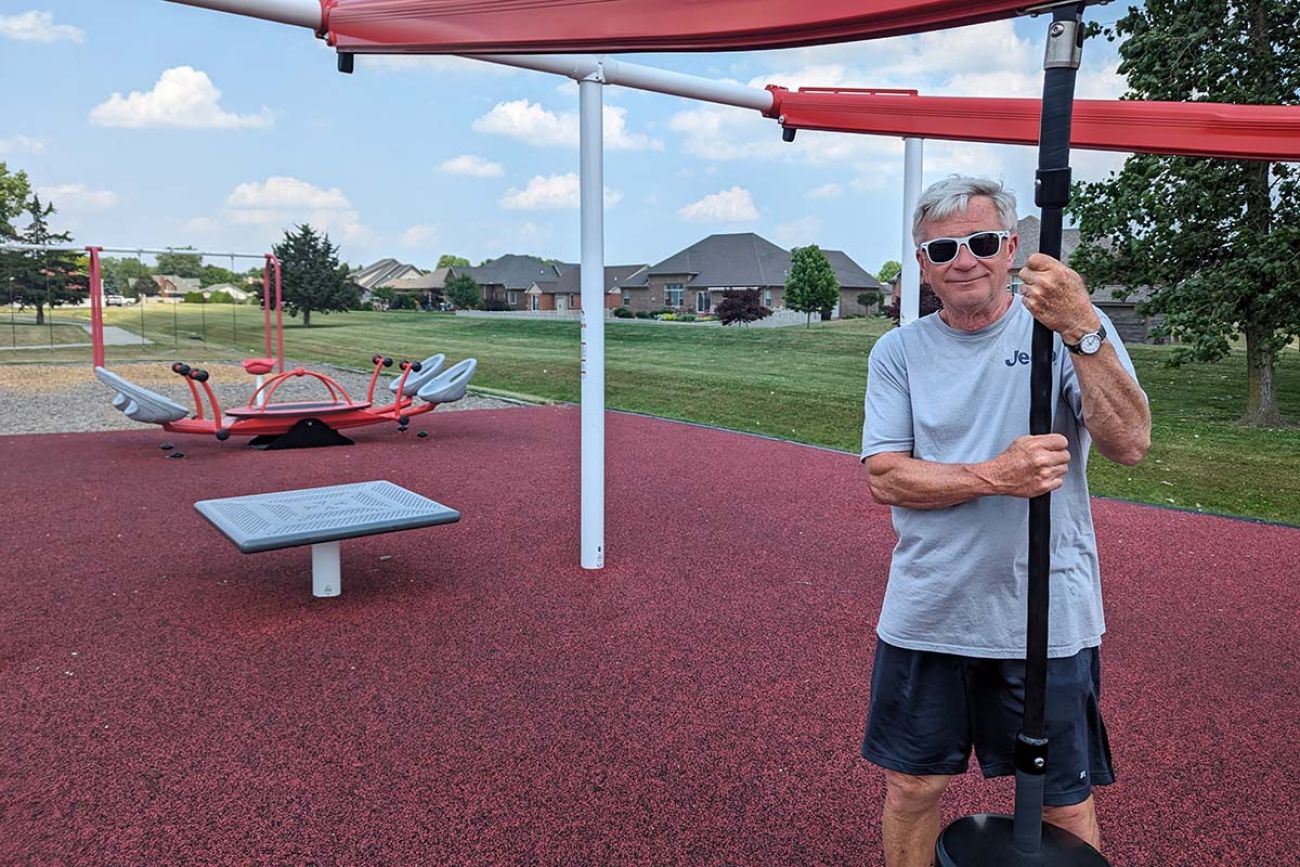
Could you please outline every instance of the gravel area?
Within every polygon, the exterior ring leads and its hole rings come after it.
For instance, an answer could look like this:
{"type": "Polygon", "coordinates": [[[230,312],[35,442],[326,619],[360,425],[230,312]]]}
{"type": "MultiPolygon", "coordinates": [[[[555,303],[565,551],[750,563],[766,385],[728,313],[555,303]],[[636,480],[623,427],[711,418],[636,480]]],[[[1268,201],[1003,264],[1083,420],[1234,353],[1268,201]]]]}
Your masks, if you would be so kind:
{"type": "MultiPolygon", "coordinates": [[[[0,365],[0,435],[130,429],[138,430],[146,426],[131,420],[111,406],[112,391],[96,379],[88,363],[71,364],[24,364],[0,365]]],[[[194,405],[188,388],[166,362],[113,364],[112,370],[131,381],[166,396],[186,406],[194,405]]],[[[206,366],[211,376],[209,381],[222,407],[244,405],[252,394],[254,380],[237,364],[218,363],[206,366]]],[[[370,375],[314,363],[309,368],[334,378],[355,400],[365,396],[370,375]]],[[[276,393],[277,400],[322,398],[326,393],[324,387],[311,377],[289,379],[276,393]]],[[[516,407],[519,403],[470,394],[462,400],[438,406],[437,412],[516,407]]],[[[295,365],[286,360],[287,370],[295,365]]]]}

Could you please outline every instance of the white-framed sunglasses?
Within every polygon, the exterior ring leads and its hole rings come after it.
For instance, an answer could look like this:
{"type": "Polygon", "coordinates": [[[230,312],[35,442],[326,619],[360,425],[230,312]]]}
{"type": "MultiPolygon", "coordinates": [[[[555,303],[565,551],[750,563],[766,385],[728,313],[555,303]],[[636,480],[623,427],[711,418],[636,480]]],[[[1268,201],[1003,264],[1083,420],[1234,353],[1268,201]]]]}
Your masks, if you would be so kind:
{"type": "Polygon", "coordinates": [[[957,256],[961,246],[965,245],[975,258],[986,259],[996,256],[1001,248],[1003,240],[1010,238],[1010,231],[981,231],[962,237],[941,237],[922,242],[919,246],[931,264],[945,264],[954,260],[957,256]]]}

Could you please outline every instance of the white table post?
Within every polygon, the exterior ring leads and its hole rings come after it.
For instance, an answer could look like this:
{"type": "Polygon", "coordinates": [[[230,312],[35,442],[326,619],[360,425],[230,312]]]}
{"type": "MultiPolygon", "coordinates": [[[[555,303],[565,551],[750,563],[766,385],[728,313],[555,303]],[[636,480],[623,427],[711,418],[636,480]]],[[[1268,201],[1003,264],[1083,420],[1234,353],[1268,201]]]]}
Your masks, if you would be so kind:
{"type": "Polygon", "coordinates": [[[338,596],[341,592],[341,570],[340,541],[316,543],[311,546],[312,558],[312,576],[313,596],[322,598],[338,596]]]}

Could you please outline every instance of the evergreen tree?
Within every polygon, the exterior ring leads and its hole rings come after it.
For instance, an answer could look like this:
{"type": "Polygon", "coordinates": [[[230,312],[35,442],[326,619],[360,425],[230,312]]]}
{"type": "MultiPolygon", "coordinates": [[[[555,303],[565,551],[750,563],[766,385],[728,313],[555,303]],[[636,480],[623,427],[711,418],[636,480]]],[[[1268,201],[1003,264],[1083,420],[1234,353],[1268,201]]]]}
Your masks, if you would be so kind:
{"type": "Polygon", "coordinates": [[[791,270],[786,282],[784,299],[785,307],[807,314],[809,323],[813,312],[830,311],[839,300],[839,284],[829,260],[816,244],[798,248],[793,249],[791,270]]]}
{"type": "Polygon", "coordinates": [[[310,225],[302,224],[294,232],[286,231],[284,241],[272,249],[281,263],[284,307],[293,317],[302,314],[304,327],[310,327],[310,316],[313,311],[323,313],[354,309],[359,303],[358,289],[350,282],[348,269],[339,263],[337,246],[330,243],[328,235],[317,233],[310,225]]]}
{"type": "MultiPolygon", "coordinates": [[[[1249,387],[1243,422],[1264,425],[1281,424],[1272,377],[1279,351],[1300,332],[1300,172],[1295,164],[1216,160],[1142,155],[1129,158],[1121,170],[1104,181],[1076,185],[1070,210],[1079,220],[1082,244],[1070,261],[1093,285],[1114,284],[1152,289],[1144,311],[1164,315],[1158,333],[1188,343],[1174,350],[1171,362],[1212,361],[1229,354],[1231,338],[1245,334],[1249,387]]],[[[1102,32],[1111,40],[1122,38],[1120,72],[1128,77],[1127,98],[1169,101],[1207,101],[1246,104],[1300,104],[1300,37],[1294,0],[1148,0],[1102,32]]]]}
{"type": "MultiPolygon", "coordinates": [[[[88,277],[79,265],[80,254],[74,251],[60,250],[6,252],[0,263],[0,284],[8,287],[10,299],[22,306],[35,307],[36,325],[45,324],[45,306],[53,307],[76,302],[86,297],[88,290],[88,277]]],[[[52,204],[42,204],[38,195],[33,195],[24,208],[30,221],[24,229],[15,232],[14,240],[19,243],[44,246],[67,245],[73,238],[68,232],[55,233],[50,230],[47,219],[57,211],[52,204]]]]}

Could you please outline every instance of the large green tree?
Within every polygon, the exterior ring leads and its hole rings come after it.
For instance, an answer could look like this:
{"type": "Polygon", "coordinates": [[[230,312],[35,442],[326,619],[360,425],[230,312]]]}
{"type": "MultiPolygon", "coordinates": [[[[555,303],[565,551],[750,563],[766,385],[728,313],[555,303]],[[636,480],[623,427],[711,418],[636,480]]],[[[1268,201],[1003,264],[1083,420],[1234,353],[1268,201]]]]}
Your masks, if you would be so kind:
{"type": "Polygon", "coordinates": [[[175,251],[159,254],[156,258],[156,273],[160,275],[169,275],[187,278],[200,278],[203,271],[202,257],[198,254],[182,252],[184,250],[173,250],[175,251]]]}
{"type": "Polygon", "coordinates": [[[6,163],[0,160],[0,241],[13,241],[17,235],[17,230],[13,223],[26,209],[32,193],[28,177],[24,171],[11,172],[6,163]]]}
{"type": "Polygon", "coordinates": [[[901,273],[901,264],[896,260],[888,260],[882,264],[876,278],[884,285],[887,286],[901,273]]]}
{"type": "MultiPolygon", "coordinates": [[[[1082,245],[1070,261],[1093,285],[1110,284],[1151,288],[1147,311],[1163,315],[1162,333],[1185,343],[1173,351],[1172,362],[1213,361],[1229,353],[1232,339],[1245,335],[1249,387],[1243,422],[1259,425],[1280,425],[1273,375],[1279,351],[1300,332],[1300,179],[1296,164],[1217,160],[1141,155],[1129,158],[1121,170],[1104,181],[1076,185],[1071,210],[1080,223],[1082,245]]],[[[1247,104],[1300,104],[1300,37],[1295,0],[1148,0],[1103,31],[1109,40],[1122,39],[1120,72],[1128,77],[1127,98],[1168,101],[1204,101],[1247,104]]]]}
{"type": "Polygon", "coordinates": [[[311,312],[325,313],[353,309],[359,304],[358,291],[350,279],[347,267],[339,263],[337,246],[330,243],[328,235],[316,232],[309,224],[296,227],[296,231],[286,231],[284,241],[274,247],[273,251],[281,263],[284,305],[291,316],[302,314],[304,327],[310,327],[311,312]]]}
{"type": "Polygon", "coordinates": [[[785,285],[784,303],[787,308],[806,313],[810,324],[812,312],[830,311],[839,300],[839,285],[831,263],[816,244],[793,249],[791,270],[785,285]]]}
{"type": "Polygon", "coordinates": [[[444,289],[445,298],[459,309],[477,309],[483,306],[479,287],[471,276],[464,274],[459,274],[446,281],[444,289]]]}
{"type": "MultiPolygon", "coordinates": [[[[48,250],[6,251],[0,258],[0,287],[7,289],[6,297],[11,303],[34,307],[36,325],[45,324],[45,308],[79,301],[86,297],[89,280],[80,264],[81,255],[78,251],[48,250]]],[[[52,232],[47,219],[57,212],[52,204],[43,204],[35,193],[26,204],[27,225],[13,233],[13,240],[23,244],[47,246],[67,245],[73,238],[68,232],[52,232]]]]}
{"type": "Polygon", "coordinates": [[[151,276],[152,270],[136,257],[102,257],[101,264],[104,284],[106,293],[110,285],[114,287],[117,293],[129,297],[134,297],[138,294],[137,281],[141,278],[151,276]]]}
{"type": "Polygon", "coordinates": [[[466,258],[450,254],[442,254],[438,260],[435,267],[440,269],[446,267],[459,266],[470,267],[470,261],[466,258]]]}

